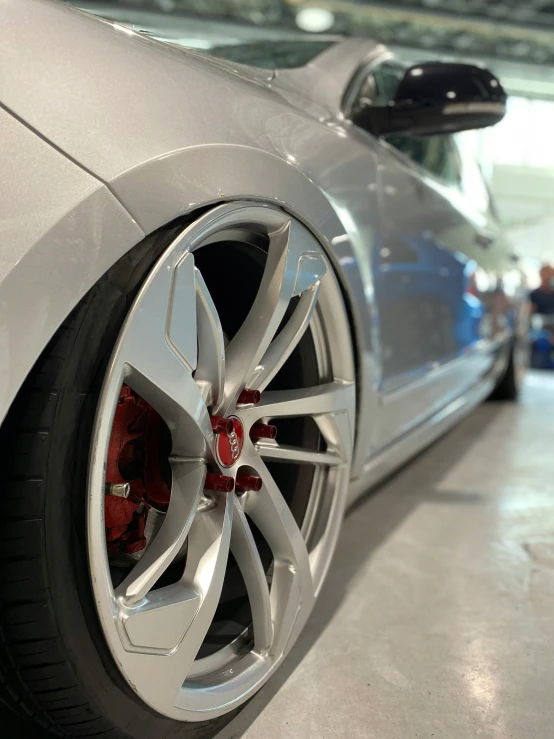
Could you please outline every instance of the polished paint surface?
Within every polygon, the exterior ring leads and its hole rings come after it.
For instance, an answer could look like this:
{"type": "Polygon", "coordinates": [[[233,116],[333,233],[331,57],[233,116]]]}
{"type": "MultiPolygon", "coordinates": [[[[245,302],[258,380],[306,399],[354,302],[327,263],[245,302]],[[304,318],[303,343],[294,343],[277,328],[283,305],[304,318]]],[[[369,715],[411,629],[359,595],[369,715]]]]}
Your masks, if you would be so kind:
{"type": "Polygon", "coordinates": [[[331,739],[410,739],[420,737],[442,739],[549,739],[552,735],[552,696],[554,692],[554,537],[551,523],[554,516],[554,485],[552,473],[552,419],[554,415],[554,378],[547,374],[529,374],[520,404],[488,404],[480,407],[459,426],[350,512],[345,522],[333,564],[316,609],[305,630],[278,674],[217,739],[331,739]]]}

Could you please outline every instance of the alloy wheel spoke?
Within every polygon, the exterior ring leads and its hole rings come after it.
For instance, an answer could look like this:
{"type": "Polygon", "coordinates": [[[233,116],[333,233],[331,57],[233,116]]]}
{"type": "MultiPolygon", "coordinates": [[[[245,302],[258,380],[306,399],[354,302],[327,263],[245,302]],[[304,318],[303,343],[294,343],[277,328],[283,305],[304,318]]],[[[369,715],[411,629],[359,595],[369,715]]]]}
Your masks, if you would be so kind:
{"type": "Polygon", "coordinates": [[[246,410],[243,415],[250,417],[263,417],[272,418],[302,416],[314,416],[328,413],[339,412],[348,407],[353,393],[353,383],[344,383],[336,381],[309,388],[303,388],[291,390],[282,390],[266,392],[262,397],[260,402],[255,408],[246,410]]]}
{"type": "Polygon", "coordinates": [[[271,652],[278,655],[285,647],[301,608],[310,611],[315,598],[314,586],[307,547],[297,523],[290,509],[265,464],[259,459],[257,466],[257,471],[263,482],[260,492],[247,493],[244,504],[244,510],[249,515],[268,543],[274,555],[274,570],[270,595],[271,608],[275,631],[271,652]]]}
{"type": "MultiPolygon", "coordinates": [[[[242,418],[250,425],[260,418],[275,419],[288,417],[307,416],[314,418],[327,444],[327,451],[338,455],[341,461],[345,461],[351,450],[354,432],[354,419],[348,409],[355,408],[355,392],[353,384],[337,381],[310,388],[267,392],[263,394],[261,402],[253,408],[245,409],[242,418]]],[[[271,454],[268,444],[268,455],[271,454]]]]}
{"type": "Polygon", "coordinates": [[[195,381],[200,388],[206,402],[210,405],[217,405],[223,398],[225,367],[225,361],[224,338],[220,319],[208,289],[200,272],[196,268],[196,304],[198,331],[198,361],[195,376],[195,381]]]}
{"type": "Polygon", "coordinates": [[[198,507],[203,489],[206,471],[204,462],[173,463],[173,479],[169,506],[163,523],[155,538],[151,541],[138,562],[116,591],[116,596],[122,597],[125,605],[129,606],[145,597],[152,587],[173,561],[184,545],[198,507]]]}
{"type": "Polygon", "coordinates": [[[299,464],[304,464],[334,466],[341,464],[342,460],[338,453],[331,451],[317,451],[286,445],[282,445],[275,443],[257,443],[256,448],[262,458],[276,462],[289,462],[299,464]]]}
{"type": "Polygon", "coordinates": [[[231,543],[231,550],[241,571],[249,598],[252,615],[255,649],[260,652],[267,651],[271,645],[273,630],[271,616],[270,593],[266,576],[252,532],[240,503],[235,497],[231,543]]]}
{"type": "Polygon", "coordinates": [[[199,607],[200,599],[195,591],[178,582],[151,592],[134,607],[122,607],[125,636],[133,646],[129,650],[144,654],[168,655],[180,644],[199,607]]]}
{"type": "Polygon", "coordinates": [[[197,515],[191,528],[189,535],[186,569],[183,576],[182,585],[198,595],[199,605],[181,643],[164,665],[163,680],[172,695],[177,695],[188,675],[199,650],[213,620],[220,598],[226,570],[230,546],[234,503],[233,494],[218,494],[214,499],[214,507],[197,515]]]}
{"type": "Polygon", "coordinates": [[[201,392],[191,375],[197,364],[196,283],[193,256],[188,253],[174,269],[160,269],[154,273],[141,290],[125,324],[116,361],[120,366],[124,380],[161,415],[171,431],[173,442],[173,452],[181,456],[200,457],[210,445],[213,437],[207,407],[201,392]]]}
{"type": "Polygon", "coordinates": [[[249,386],[255,389],[264,390],[284,364],[305,333],[316,306],[319,289],[319,281],[314,286],[305,291],[302,295],[299,302],[287,324],[273,341],[260,361],[259,370],[257,369],[254,379],[249,381],[249,386]]]}
{"type": "MultiPolygon", "coordinates": [[[[227,364],[225,386],[225,407],[230,407],[246,385],[251,386],[258,370],[258,365],[268,350],[286,312],[291,298],[313,286],[325,272],[325,262],[319,254],[306,253],[313,248],[301,227],[288,220],[283,226],[270,234],[270,244],[268,256],[259,290],[247,318],[227,348],[227,364]]],[[[291,324],[291,337],[279,348],[284,352],[291,343],[294,349],[294,339],[298,332],[291,324]]],[[[268,358],[276,365],[277,360],[271,352],[268,358]]]]}

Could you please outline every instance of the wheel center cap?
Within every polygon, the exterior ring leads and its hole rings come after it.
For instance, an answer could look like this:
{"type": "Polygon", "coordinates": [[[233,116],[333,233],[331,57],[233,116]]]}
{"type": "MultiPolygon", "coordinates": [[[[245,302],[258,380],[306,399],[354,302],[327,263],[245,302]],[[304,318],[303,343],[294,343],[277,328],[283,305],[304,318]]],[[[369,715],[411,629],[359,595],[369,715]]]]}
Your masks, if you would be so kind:
{"type": "Polygon", "coordinates": [[[216,451],[216,455],[221,466],[229,467],[236,463],[240,456],[242,450],[244,437],[244,430],[241,421],[236,416],[230,416],[234,426],[233,431],[229,434],[219,434],[217,438],[216,451]]]}

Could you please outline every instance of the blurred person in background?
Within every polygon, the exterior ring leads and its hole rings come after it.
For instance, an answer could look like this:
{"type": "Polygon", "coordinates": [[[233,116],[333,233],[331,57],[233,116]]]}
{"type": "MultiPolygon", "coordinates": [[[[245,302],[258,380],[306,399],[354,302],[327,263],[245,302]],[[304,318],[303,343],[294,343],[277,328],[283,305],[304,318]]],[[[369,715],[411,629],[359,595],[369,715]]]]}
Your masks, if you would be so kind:
{"type": "Polygon", "coordinates": [[[546,316],[554,316],[554,268],[550,265],[544,265],[540,271],[541,285],[530,293],[530,297],[533,313],[546,316]]]}
{"type": "Polygon", "coordinates": [[[540,327],[531,332],[532,348],[532,357],[531,364],[534,368],[543,369],[554,369],[554,267],[545,264],[540,271],[540,286],[530,293],[531,309],[533,314],[541,317],[540,327]]]}

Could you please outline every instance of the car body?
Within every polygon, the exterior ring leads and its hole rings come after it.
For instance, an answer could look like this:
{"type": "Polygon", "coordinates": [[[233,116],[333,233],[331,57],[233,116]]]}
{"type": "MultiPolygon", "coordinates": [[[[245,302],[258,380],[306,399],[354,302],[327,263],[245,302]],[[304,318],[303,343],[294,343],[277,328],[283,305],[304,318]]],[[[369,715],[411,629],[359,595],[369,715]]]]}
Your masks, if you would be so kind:
{"type": "MultiPolygon", "coordinates": [[[[336,271],[348,313],[356,364],[355,442],[348,495],[350,503],[430,442],[490,394],[508,370],[524,332],[525,307],[516,260],[496,218],[489,193],[478,166],[453,137],[381,141],[349,120],[368,83],[385,90],[388,78],[401,79],[401,69],[387,49],[371,40],[321,40],[321,51],[299,68],[255,68],[237,62],[241,38],[234,39],[234,61],[155,40],[129,30],[124,17],[114,25],[49,0],[1,0],[0,89],[0,138],[5,166],[0,188],[2,231],[0,270],[0,420],[5,417],[42,352],[68,316],[106,272],[150,234],[182,218],[199,219],[216,207],[234,203],[268,206],[289,215],[311,233],[336,271]]],[[[229,286],[230,295],[242,289],[239,283],[229,286]]]]}
{"type": "Polygon", "coordinates": [[[504,240],[476,165],[463,158],[462,187],[450,187],[391,148],[342,126],[341,109],[345,87],[361,70],[391,59],[385,48],[370,41],[347,40],[328,51],[303,70],[255,71],[213,60],[197,52],[171,49],[93,20],[47,2],[4,2],[6,41],[2,44],[4,144],[7,151],[22,152],[13,173],[4,178],[3,208],[7,222],[1,286],[2,303],[9,318],[4,328],[0,416],[4,415],[34,361],[65,316],[104,271],[145,234],[187,212],[243,196],[281,204],[309,225],[326,245],[347,293],[356,333],[360,388],[358,437],[354,478],[363,478],[375,464],[375,455],[476,387],[492,368],[500,350],[510,341],[512,329],[501,320],[482,337],[478,332],[491,314],[498,277],[508,272],[510,297],[517,298],[518,276],[510,245],[504,240]],[[457,345],[440,347],[403,364],[383,363],[379,337],[381,312],[401,328],[391,329],[384,351],[397,357],[411,353],[410,335],[402,335],[407,318],[426,308],[417,302],[426,282],[439,275],[432,290],[444,290],[460,325],[457,345]],[[475,271],[481,280],[481,299],[473,297],[469,284],[475,271]],[[478,300],[483,319],[462,318],[478,300]],[[209,98],[210,85],[216,85],[218,96],[209,98]],[[25,181],[25,189],[13,188],[16,180],[25,181]],[[51,34],[51,41],[45,48],[40,39],[51,34]],[[244,117],[252,105],[257,114],[244,117]]]}

